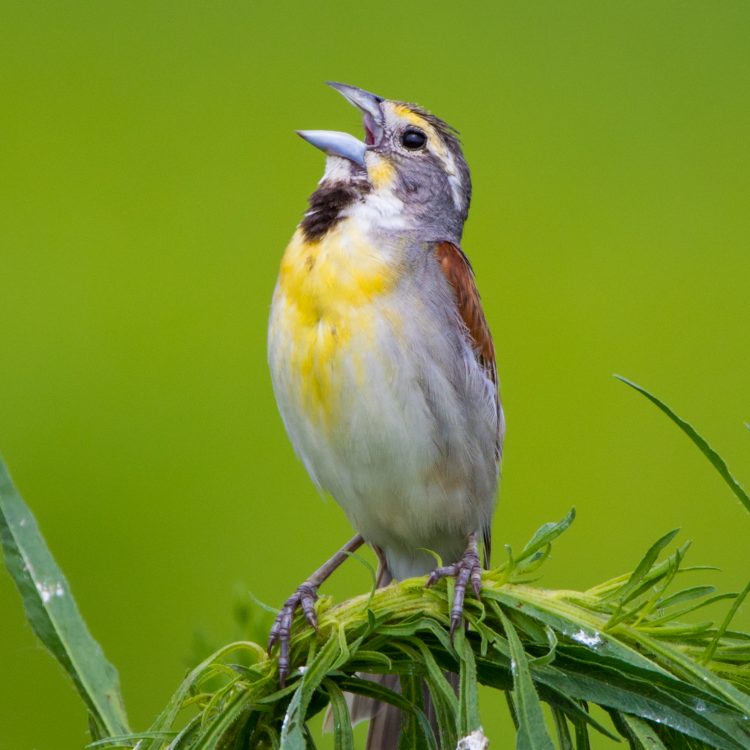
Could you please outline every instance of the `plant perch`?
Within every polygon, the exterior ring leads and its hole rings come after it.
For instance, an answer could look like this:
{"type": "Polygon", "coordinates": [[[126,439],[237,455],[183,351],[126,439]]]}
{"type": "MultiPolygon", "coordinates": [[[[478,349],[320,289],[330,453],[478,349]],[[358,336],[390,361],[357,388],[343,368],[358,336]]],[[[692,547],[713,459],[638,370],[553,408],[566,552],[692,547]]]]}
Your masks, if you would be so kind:
{"type": "MultiPolygon", "coordinates": [[[[714,748],[740,750],[750,747],[750,634],[732,630],[731,619],[748,593],[716,593],[713,587],[695,584],[690,579],[703,568],[684,565],[688,542],[673,548],[676,531],[669,532],[651,546],[633,571],[584,591],[548,590],[534,584],[555,540],[571,525],[575,513],[541,527],[523,549],[483,576],[482,600],[466,599],[464,614],[469,627],[449,639],[451,581],[426,590],[423,578],[407,580],[337,604],[322,596],[317,605],[319,631],[304,627],[301,614],[295,620],[290,647],[290,677],[284,689],[278,687],[277,661],[256,643],[238,642],[225,646],[190,672],[147,733],[129,733],[114,671],[90,636],[26,506],[0,465],[0,529],[8,567],[22,594],[28,615],[36,632],[72,677],[90,715],[94,748],[136,747],[140,750],[229,750],[265,747],[299,750],[314,746],[307,721],[330,706],[336,749],[347,750],[354,746],[345,693],[356,693],[398,706],[406,717],[402,748],[483,748],[477,685],[483,684],[505,693],[517,732],[516,747],[522,750],[588,749],[592,732],[623,739],[635,750],[714,748]],[[722,622],[693,621],[695,612],[722,599],[732,602],[722,622]],[[400,676],[401,692],[395,692],[361,675],[386,672],[400,676]],[[439,730],[436,737],[424,709],[422,685],[427,685],[439,730]],[[444,673],[461,675],[457,694],[444,673]],[[588,712],[591,705],[601,706],[609,717],[588,712]]],[[[725,471],[719,471],[741,500],[744,491],[704,440],[680,424],[716,467],[715,456],[725,471]]]]}

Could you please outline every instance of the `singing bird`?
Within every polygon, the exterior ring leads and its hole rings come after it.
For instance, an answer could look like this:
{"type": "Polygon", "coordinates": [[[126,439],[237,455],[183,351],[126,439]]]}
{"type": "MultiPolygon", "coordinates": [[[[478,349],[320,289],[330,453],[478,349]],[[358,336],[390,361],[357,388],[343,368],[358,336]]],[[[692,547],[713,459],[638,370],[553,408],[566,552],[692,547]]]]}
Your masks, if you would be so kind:
{"type": "Polygon", "coordinates": [[[470,175],[456,130],[419,106],[378,96],[353,86],[329,83],[363,113],[364,142],[344,132],[298,131],[301,137],[327,154],[324,176],[309,200],[309,207],[284,253],[270,313],[268,355],[275,397],[290,440],[315,484],[333,496],[359,533],[300,586],[285,603],[271,631],[269,647],[279,642],[279,672],[282,685],[288,674],[288,642],[293,615],[299,607],[314,627],[317,589],[350,552],[367,542],[380,560],[378,584],[430,573],[428,586],[445,576],[457,577],[450,629],[460,623],[466,586],[469,582],[478,597],[481,587],[480,541],[483,545],[485,568],[489,562],[491,521],[495,506],[504,428],[492,338],[480,302],[472,268],[460,245],[471,196],[470,175]],[[438,569],[428,550],[436,552],[447,565],[438,569]]]}

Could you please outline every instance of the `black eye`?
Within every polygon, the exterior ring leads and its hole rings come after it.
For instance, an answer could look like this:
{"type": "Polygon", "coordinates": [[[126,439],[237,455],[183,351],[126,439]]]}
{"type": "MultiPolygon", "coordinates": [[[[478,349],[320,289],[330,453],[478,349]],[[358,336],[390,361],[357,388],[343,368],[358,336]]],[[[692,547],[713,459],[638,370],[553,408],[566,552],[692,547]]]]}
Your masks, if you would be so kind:
{"type": "Polygon", "coordinates": [[[414,129],[408,129],[401,135],[401,144],[407,149],[413,151],[419,150],[423,148],[427,141],[427,137],[422,131],[414,129]]]}

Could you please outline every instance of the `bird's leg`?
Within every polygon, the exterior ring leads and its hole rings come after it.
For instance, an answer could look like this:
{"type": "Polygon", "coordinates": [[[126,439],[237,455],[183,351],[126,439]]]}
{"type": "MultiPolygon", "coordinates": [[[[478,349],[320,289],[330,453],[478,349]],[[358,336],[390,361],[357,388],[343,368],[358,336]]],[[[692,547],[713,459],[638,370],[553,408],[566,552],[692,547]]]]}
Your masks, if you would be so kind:
{"type": "Polygon", "coordinates": [[[452,637],[462,618],[465,595],[467,584],[470,580],[475,595],[479,598],[481,591],[481,585],[482,568],[478,552],[477,532],[473,532],[469,535],[467,548],[460,559],[452,565],[437,568],[430,574],[426,586],[432,586],[442,578],[447,577],[455,577],[454,599],[451,611],[451,620],[450,633],[452,637]]]}
{"type": "Polygon", "coordinates": [[[289,670],[289,646],[292,621],[296,611],[300,606],[309,625],[317,630],[317,619],[314,607],[317,596],[317,591],[321,584],[348,558],[349,554],[358,549],[364,542],[363,537],[359,534],[354,537],[298,587],[294,594],[287,599],[278,614],[269,634],[268,648],[269,653],[275,644],[279,643],[279,660],[278,665],[280,686],[284,687],[289,670]]]}

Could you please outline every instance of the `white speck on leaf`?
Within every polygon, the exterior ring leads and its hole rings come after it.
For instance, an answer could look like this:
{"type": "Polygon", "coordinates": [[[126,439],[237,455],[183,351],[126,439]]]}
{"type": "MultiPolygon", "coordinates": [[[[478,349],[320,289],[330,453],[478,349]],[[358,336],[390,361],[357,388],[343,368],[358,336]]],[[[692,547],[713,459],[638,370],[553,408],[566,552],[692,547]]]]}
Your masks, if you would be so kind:
{"type": "Polygon", "coordinates": [[[48,603],[53,597],[60,597],[64,596],[64,588],[62,584],[58,582],[56,583],[51,583],[37,582],[36,587],[42,599],[43,603],[48,603]]]}
{"type": "Polygon", "coordinates": [[[481,727],[469,735],[460,739],[459,739],[456,750],[487,750],[489,747],[489,740],[484,734],[481,727]]]}
{"type": "Polygon", "coordinates": [[[571,636],[576,641],[590,648],[596,648],[602,644],[602,638],[600,634],[596,632],[591,633],[587,632],[582,629],[580,629],[571,636]]]}
{"type": "Polygon", "coordinates": [[[40,582],[35,585],[41,597],[43,602],[46,603],[52,598],[52,594],[46,584],[40,582]]]}

